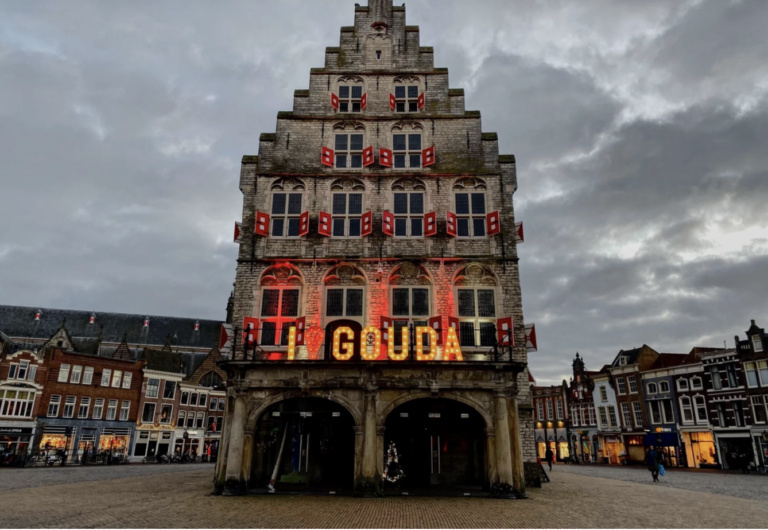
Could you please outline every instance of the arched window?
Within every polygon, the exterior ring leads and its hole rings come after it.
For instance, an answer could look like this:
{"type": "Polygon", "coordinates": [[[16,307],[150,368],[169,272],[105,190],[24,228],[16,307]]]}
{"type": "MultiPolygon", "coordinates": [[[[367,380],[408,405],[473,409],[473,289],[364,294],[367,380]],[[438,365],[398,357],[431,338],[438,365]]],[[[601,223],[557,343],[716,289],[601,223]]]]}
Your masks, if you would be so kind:
{"type": "Polygon", "coordinates": [[[693,411],[690,398],[686,396],[680,397],[680,405],[682,413],[682,418],[684,423],[693,423],[694,421],[693,411]]]}
{"type": "Polygon", "coordinates": [[[299,238],[300,226],[300,217],[303,212],[303,198],[305,190],[305,185],[301,180],[290,178],[282,178],[273,182],[271,189],[271,228],[270,233],[273,238],[292,237],[299,238]]]}
{"type": "Polygon", "coordinates": [[[360,113],[364,110],[362,107],[362,100],[365,93],[364,78],[357,76],[344,76],[336,79],[336,85],[338,97],[338,113],[360,113]]]}
{"type": "Polygon", "coordinates": [[[303,283],[298,271],[290,265],[281,264],[270,268],[262,274],[259,313],[261,331],[260,342],[263,346],[287,346],[290,326],[295,326],[296,320],[300,313],[301,294],[303,283]]]}
{"type": "Polygon", "coordinates": [[[462,347],[492,347],[496,342],[497,289],[498,283],[492,272],[478,264],[470,264],[459,271],[456,275],[454,282],[456,315],[459,320],[459,337],[462,347]]]}
{"type": "Polygon", "coordinates": [[[332,199],[332,237],[361,237],[363,207],[365,188],[364,183],[358,179],[346,178],[337,180],[331,185],[332,199]]]}
{"type": "Polygon", "coordinates": [[[364,273],[354,265],[343,263],[328,271],[324,279],[324,319],[326,324],[334,320],[348,319],[357,321],[364,326],[366,291],[366,278],[364,273]]]}
{"type": "Polygon", "coordinates": [[[340,123],[334,126],[334,142],[335,162],[334,167],[338,169],[363,168],[363,151],[365,148],[365,127],[362,123],[356,122],[351,123],[340,123]]]}
{"type": "MultiPolygon", "coordinates": [[[[429,326],[429,319],[432,315],[432,282],[426,270],[422,267],[411,262],[406,262],[394,270],[389,280],[389,298],[390,316],[393,322],[395,345],[399,349],[402,345],[402,339],[401,328],[411,326],[429,326]]],[[[429,345],[429,338],[425,336],[425,346],[429,345]]]]}
{"type": "Polygon", "coordinates": [[[394,161],[393,169],[414,169],[422,167],[422,160],[423,138],[424,134],[423,127],[420,123],[407,121],[395,124],[392,129],[392,153],[394,161]]]}
{"type": "Polygon", "coordinates": [[[392,186],[393,194],[394,232],[394,237],[424,237],[424,220],[426,196],[426,186],[422,180],[410,178],[404,178],[396,181],[392,186]]]}
{"type": "Polygon", "coordinates": [[[708,418],[705,400],[703,396],[695,396],[694,400],[696,411],[696,415],[697,423],[708,423],[708,418]]]}
{"type": "Polygon", "coordinates": [[[219,387],[223,385],[223,381],[220,375],[214,371],[211,371],[204,375],[200,381],[200,385],[206,387],[219,387]]]}
{"type": "Polygon", "coordinates": [[[453,187],[453,195],[454,211],[456,215],[456,228],[458,237],[470,238],[485,237],[486,233],[487,208],[486,199],[487,186],[485,182],[479,179],[465,178],[456,182],[453,187]]]}

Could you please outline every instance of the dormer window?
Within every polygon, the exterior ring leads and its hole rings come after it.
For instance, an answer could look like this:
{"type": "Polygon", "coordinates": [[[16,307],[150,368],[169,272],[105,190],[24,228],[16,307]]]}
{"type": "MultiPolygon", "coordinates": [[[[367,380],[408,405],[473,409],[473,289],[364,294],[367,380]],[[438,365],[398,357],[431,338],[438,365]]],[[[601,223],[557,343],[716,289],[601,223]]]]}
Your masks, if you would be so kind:
{"type": "Polygon", "coordinates": [[[621,358],[620,356],[619,363],[622,367],[623,366],[627,364],[627,358],[623,356],[621,358]]]}
{"type": "Polygon", "coordinates": [[[755,352],[761,352],[763,351],[763,347],[762,342],[760,335],[757,334],[752,336],[752,341],[753,347],[755,352]]]}

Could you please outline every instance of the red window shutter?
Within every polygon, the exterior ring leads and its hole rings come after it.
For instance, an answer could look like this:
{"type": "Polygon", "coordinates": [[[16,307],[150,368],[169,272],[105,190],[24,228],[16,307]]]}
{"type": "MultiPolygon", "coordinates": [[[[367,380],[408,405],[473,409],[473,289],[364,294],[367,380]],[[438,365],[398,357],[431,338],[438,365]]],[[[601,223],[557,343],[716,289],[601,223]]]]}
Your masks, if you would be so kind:
{"type": "Polygon", "coordinates": [[[447,214],[447,226],[446,224],[447,234],[450,236],[457,237],[456,215],[452,212],[448,211],[447,214]]]}
{"type": "Polygon", "coordinates": [[[323,236],[330,237],[331,235],[331,215],[320,210],[319,215],[318,233],[323,236]]]}
{"type": "Polygon", "coordinates": [[[336,110],[340,109],[339,108],[339,99],[337,95],[333,93],[331,93],[331,106],[336,110]]]}
{"type": "Polygon", "coordinates": [[[507,317],[505,318],[501,318],[497,320],[497,340],[500,346],[514,346],[513,325],[513,317],[507,317]]]}
{"type": "Polygon", "coordinates": [[[425,167],[433,165],[435,162],[435,150],[434,146],[422,150],[422,166],[425,167]]]}
{"type": "Polygon", "coordinates": [[[368,236],[372,234],[372,212],[370,211],[362,215],[362,225],[361,236],[364,237],[368,236]]]}
{"type": "Polygon", "coordinates": [[[234,235],[234,242],[239,244],[241,243],[241,239],[242,223],[235,222],[234,235]]]}
{"type": "Polygon", "coordinates": [[[268,237],[269,235],[269,223],[270,218],[269,214],[257,211],[256,216],[255,228],[254,233],[259,236],[268,237]]]}
{"type": "Polygon", "coordinates": [[[435,236],[437,233],[436,216],[436,212],[430,212],[426,214],[424,219],[425,223],[425,236],[428,237],[435,236]]]}
{"type": "Polygon", "coordinates": [[[326,166],[333,167],[334,165],[334,150],[324,147],[322,147],[321,159],[321,163],[326,166]]]}
{"type": "MultiPolygon", "coordinates": [[[[385,316],[380,316],[380,328],[382,336],[381,350],[380,355],[387,356],[388,354],[388,346],[390,338],[390,333],[394,333],[393,326],[393,319],[385,316]]],[[[390,339],[394,340],[394,336],[390,339]]]]}
{"type": "Polygon", "coordinates": [[[363,150],[363,167],[371,166],[374,162],[374,156],[373,147],[371,146],[363,150]]]}
{"type": "Polygon", "coordinates": [[[395,110],[396,108],[396,99],[394,95],[390,93],[389,100],[389,105],[392,110],[395,110]]]}
{"type": "Polygon", "coordinates": [[[461,343],[460,330],[459,319],[455,317],[449,316],[448,319],[448,326],[454,328],[456,333],[457,338],[461,343]]]}
{"type": "Polygon", "coordinates": [[[258,336],[259,324],[259,319],[251,317],[244,317],[243,325],[242,338],[242,343],[251,346],[255,344],[258,336]]]}
{"type": "Polygon", "coordinates": [[[367,106],[367,93],[364,93],[361,99],[361,110],[365,110],[367,106]]]}
{"type": "Polygon", "coordinates": [[[392,167],[392,151],[384,148],[380,148],[380,153],[379,164],[384,167],[392,167]]]}
{"type": "Polygon", "coordinates": [[[420,110],[423,109],[425,105],[425,93],[422,93],[418,98],[417,102],[419,111],[420,110]]]}
{"type": "Polygon", "coordinates": [[[492,236],[497,234],[501,231],[500,227],[499,216],[499,211],[488,213],[486,227],[488,236],[492,236]]]}
{"type": "Polygon", "coordinates": [[[443,319],[442,315],[441,316],[433,317],[429,319],[429,326],[437,331],[437,345],[442,346],[444,343],[444,338],[443,319]]]}
{"type": "Polygon", "coordinates": [[[302,237],[308,235],[309,231],[309,211],[303,213],[300,217],[300,227],[299,236],[302,237]]]}
{"type": "Polygon", "coordinates": [[[222,350],[226,348],[230,344],[231,338],[230,334],[231,332],[231,325],[227,324],[222,324],[221,327],[219,345],[219,349],[222,350]]]}
{"type": "Polygon", "coordinates": [[[524,242],[524,237],[523,224],[524,223],[520,222],[515,224],[516,234],[516,243],[520,244],[524,242]]]}
{"type": "Polygon", "coordinates": [[[529,324],[525,326],[526,338],[526,343],[527,351],[532,352],[537,352],[537,341],[536,337],[535,324],[529,324]]]}
{"type": "Polygon", "coordinates": [[[306,321],[306,317],[301,317],[296,319],[296,346],[305,346],[305,335],[306,321]]]}
{"type": "Polygon", "coordinates": [[[385,235],[392,236],[394,235],[394,217],[392,213],[388,211],[384,211],[382,219],[383,220],[382,225],[382,230],[385,235]]]}

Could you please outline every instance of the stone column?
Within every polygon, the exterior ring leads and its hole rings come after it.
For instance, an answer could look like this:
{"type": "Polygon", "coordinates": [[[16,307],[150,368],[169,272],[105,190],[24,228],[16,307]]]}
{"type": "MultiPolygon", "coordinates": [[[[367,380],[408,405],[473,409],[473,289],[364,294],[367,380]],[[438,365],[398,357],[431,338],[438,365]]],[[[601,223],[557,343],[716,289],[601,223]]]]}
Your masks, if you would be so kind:
{"type": "Polygon", "coordinates": [[[255,434],[251,432],[244,435],[243,454],[241,468],[241,476],[247,485],[250,481],[251,477],[252,459],[255,434]]]}
{"type": "Polygon", "coordinates": [[[385,441],[384,437],[385,431],[385,426],[377,426],[376,430],[377,434],[376,460],[377,464],[377,472],[382,478],[383,483],[383,475],[386,463],[385,455],[386,453],[385,441]]]}
{"type": "Polygon", "coordinates": [[[525,479],[523,458],[522,451],[522,442],[520,432],[520,421],[518,409],[518,402],[517,398],[510,399],[509,414],[509,429],[511,441],[513,482],[513,486],[520,496],[526,497],[525,488],[525,479]]]}
{"type": "Polygon", "coordinates": [[[231,422],[228,453],[226,469],[226,477],[224,494],[229,495],[242,495],[245,491],[245,482],[242,472],[244,441],[244,429],[246,418],[246,398],[245,393],[240,393],[235,398],[234,410],[230,418],[231,422]]]}
{"type": "Polygon", "coordinates": [[[354,428],[355,439],[354,484],[354,493],[362,493],[364,488],[363,469],[363,451],[364,427],[356,425],[354,428]]]}
{"type": "Polygon", "coordinates": [[[492,485],[498,482],[498,472],[496,456],[496,431],[494,427],[486,427],[486,451],[487,469],[489,485],[492,485]]]}
{"type": "Polygon", "coordinates": [[[232,398],[227,397],[226,401],[225,416],[220,443],[218,451],[215,473],[215,479],[214,494],[218,495],[223,493],[226,479],[226,471],[230,432],[232,409],[232,398]]]}
{"type": "Polygon", "coordinates": [[[509,425],[508,418],[507,401],[505,395],[500,392],[495,395],[495,404],[496,450],[498,477],[498,482],[513,485],[512,457],[511,450],[509,425]]]}
{"type": "Polygon", "coordinates": [[[375,496],[381,494],[381,474],[378,469],[377,460],[378,460],[377,449],[378,444],[375,393],[376,389],[368,388],[365,393],[363,434],[362,439],[362,479],[360,484],[361,488],[357,492],[358,494],[375,496]]]}

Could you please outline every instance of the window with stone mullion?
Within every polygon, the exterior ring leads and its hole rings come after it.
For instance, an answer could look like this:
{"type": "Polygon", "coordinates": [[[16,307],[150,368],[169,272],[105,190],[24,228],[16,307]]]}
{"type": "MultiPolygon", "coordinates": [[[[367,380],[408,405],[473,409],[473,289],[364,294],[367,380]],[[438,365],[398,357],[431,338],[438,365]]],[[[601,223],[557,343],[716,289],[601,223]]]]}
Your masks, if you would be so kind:
{"type": "Polygon", "coordinates": [[[338,89],[339,107],[339,113],[358,113],[362,112],[361,103],[363,92],[363,87],[360,85],[340,85],[338,89]]]}
{"type": "Polygon", "coordinates": [[[457,295],[458,317],[460,321],[460,342],[463,347],[493,347],[496,343],[496,327],[495,290],[482,288],[459,288],[457,295]]]}
{"type": "Polygon", "coordinates": [[[395,87],[396,113],[411,113],[418,112],[419,85],[396,85],[395,87]]]}
{"type": "MultiPolygon", "coordinates": [[[[401,329],[412,325],[414,334],[417,327],[425,326],[429,326],[428,318],[431,314],[429,300],[429,289],[424,287],[392,287],[392,313],[395,343],[396,347],[402,347],[402,336],[401,329]]],[[[430,342],[430,338],[426,335],[424,337],[424,346],[429,348],[430,342]]]]}
{"type": "Polygon", "coordinates": [[[260,344],[272,346],[287,346],[290,327],[295,325],[295,321],[299,314],[300,289],[294,288],[264,288],[262,292],[261,321],[261,337],[260,344]]]}
{"type": "Polygon", "coordinates": [[[271,232],[271,237],[299,237],[300,227],[300,217],[302,213],[302,203],[303,195],[300,193],[273,193],[272,198],[272,206],[270,215],[272,227],[271,232]]]}
{"type": "Polygon", "coordinates": [[[396,237],[421,237],[425,234],[423,232],[424,214],[424,194],[420,192],[404,193],[394,193],[394,208],[395,224],[394,231],[396,237]]]}
{"type": "Polygon", "coordinates": [[[363,168],[363,157],[362,155],[364,139],[364,134],[335,134],[335,167],[343,169],[346,168],[363,168]]]}
{"type": "Polygon", "coordinates": [[[486,237],[486,198],[484,192],[458,192],[454,194],[457,232],[457,237],[486,237]]]}
{"type": "Polygon", "coordinates": [[[326,317],[363,317],[363,310],[364,291],[362,288],[342,287],[329,287],[326,291],[326,310],[325,308],[326,317]]]}
{"type": "Polygon", "coordinates": [[[363,193],[334,193],[332,207],[333,218],[332,233],[333,237],[361,237],[361,220],[363,205],[363,193]]]}
{"type": "Polygon", "coordinates": [[[422,144],[422,138],[420,133],[410,133],[406,134],[393,134],[393,149],[394,169],[417,168],[421,168],[422,144]]]}

